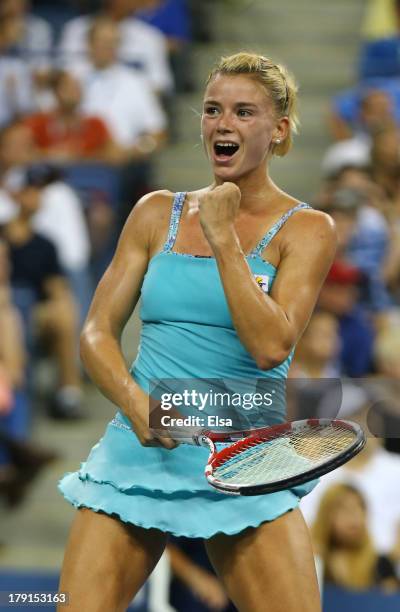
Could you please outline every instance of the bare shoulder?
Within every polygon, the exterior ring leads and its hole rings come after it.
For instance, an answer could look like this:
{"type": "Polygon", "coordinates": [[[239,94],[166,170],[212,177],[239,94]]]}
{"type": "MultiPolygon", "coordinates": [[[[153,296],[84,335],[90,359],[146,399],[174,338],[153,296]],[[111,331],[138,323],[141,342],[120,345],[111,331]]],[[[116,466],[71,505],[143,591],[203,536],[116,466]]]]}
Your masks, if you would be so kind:
{"type": "Polygon", "coordinates": [[[138,222],[141,221],[150,221],[152,218],[160,220],[160,214],[162,218],[169,215],[174,197],[173,193],[167,190],[157,190],[149,193],[140,198],[133,208],[127,220],[134,219],[138,222]]]}
{"type": "Polygon", "coordinates": [[[305,203],[292,196],[287,193],[282,192],[281,204],[286,207],[287,212],[297,209],[295,214],[291,215],[282,233],[282,238],[287,237],[291,243],[299,239],[299,233],[304,239],[311,240],[314,236],[319,236],[327,241],[331,241],[336,244],[336,230],[334,221],[331,216],[324,212],[311,207],[297,208],[305,203]]]}
{"type": "Polygon", "coordinates": [[[305,295],[312,296],[313,304],[334,259],[337,247],[337,240],[335,226],[331,217],[322,211],[306,208],[296,212],[285,226],[279,247],[281,256],[277,278],[273,290],[274,297],[279,296],[289,289],[292,293],[295,288],[298,297],[301,292],[305,295]]]}
{"type": "Polygon", "coordinates": [[[129,237],[133,236],[137,239],[148,244],[150,239],[153,238],[158,231],[163,232],[168,225],[170,217],[172,204],[174,198],[174,194],[167,190],[159,190],[147,194],[140,198],[133,207],[128,217],[123,230],[123,234],[128,234],[129,237]]]}
{"type": "Polygon", "coordinates": [[[322,211],[310,208],[306,208],[298,211],[292,218],[291,222],[287,224],[287,230],[285,234],[288,240],[291,244],[300,243],[303,247],[312,246],[317,246],[317,243],[323,243],[327,246],[336,247],[337,240],[335,224],[331,216],[322,211]]]}
{"type": "Polygon", "coordinates": [[[330,215],[323,211],[311,208],[306,208],[298,212],[299,223],[301,223],[305,226],[309,226],[311,227],[315,226],[321,229],[326,229],[326,231],[335,233],[335,225],[334,221],[330,215]]]}

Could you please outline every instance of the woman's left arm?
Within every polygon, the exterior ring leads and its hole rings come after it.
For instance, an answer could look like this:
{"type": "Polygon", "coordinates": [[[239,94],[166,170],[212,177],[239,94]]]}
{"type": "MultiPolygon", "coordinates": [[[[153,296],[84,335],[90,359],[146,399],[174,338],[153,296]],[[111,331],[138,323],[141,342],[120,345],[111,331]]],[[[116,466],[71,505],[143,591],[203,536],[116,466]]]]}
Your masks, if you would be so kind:
{"type": "Polygon", "coordinates": [[[299,212],[287,223],[280,245],[281,258],[278,271],[270,294],[264,293],[257,283],[241,248],[233,223],[240,200],[240,193],[235,185],[226,183],[209,193],[209,197],[199,203],[200,220],[205,234],[215,255],[222,283],[234,325],[240,339],[261,369],[270,369],[284,361],[306,327],[318,297],[321,287],[333,261],[336,249],[336,235],[333,220],[327,215],[319,211],[308,210],[299,212]]]}

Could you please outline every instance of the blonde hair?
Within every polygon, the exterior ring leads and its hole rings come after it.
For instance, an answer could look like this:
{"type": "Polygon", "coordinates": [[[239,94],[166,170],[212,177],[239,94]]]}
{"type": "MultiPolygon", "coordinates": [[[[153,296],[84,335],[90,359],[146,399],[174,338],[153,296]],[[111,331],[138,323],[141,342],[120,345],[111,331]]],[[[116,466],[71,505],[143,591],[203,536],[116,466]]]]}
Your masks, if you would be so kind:
{"type": "Polygon", "coordinates": [[[297,112],[297,94],[298,88],[293,77],[283,65],[275,63],[264,56],[248,52],[240,52],[232,55],[221,57],[207,78],[206,87],[217,75],[248,75],[263,86],[272,102],[278,117],[289,117],[289,129],[287,137],[279,144],[273,144],[272,153],[278,156],[285,156],[291,148],[293,133],[297,132],[299,122],[297,112]]]}
{"type": "MultiPolygon", "coordinates": [[[[365,500],[359,491],[351,485],[345,484],[337,484],[329,487],[321,499],[316,519],[312,527],[313,543],[317,553],[323,560],[325,579],[329,581],[338,583],[332,564],[332,554],[335,548],[332,538],[332,525],[334,514],[344,496],[350,493],[357,496],[364,510],[366,507],[365,500]]],[[[374,579],[374,572],[377,561],[377,554],[373,546],[371,538],[366,528],[359,546],[345,552],[350,561],[349,565],[351,569],[346,573],[345,584],[341,582],[341,586],[354,589],[362,589],[372,587],[374,579]]]]}

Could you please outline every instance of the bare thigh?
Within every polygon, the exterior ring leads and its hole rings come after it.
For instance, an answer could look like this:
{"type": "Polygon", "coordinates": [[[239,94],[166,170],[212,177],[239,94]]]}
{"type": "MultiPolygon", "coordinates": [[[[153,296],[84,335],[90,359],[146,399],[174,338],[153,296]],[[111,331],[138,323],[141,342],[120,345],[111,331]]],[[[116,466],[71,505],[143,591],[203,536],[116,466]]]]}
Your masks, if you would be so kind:
{"type": "Polygon", "coordinates": [[[110,516],[87,509],[79,509],[73,521],[65,553],[61,575],[59,591],[68,593],[69,601],[68,606],[60,606],[57,610],[72,612],[78,611],[93,612],[124,612],[134,596],[144,583],[157,563],[165,547],[166,535],[155,529],[144,529],[124,523],[110,516]]]}
{"type": "Polygon", "coordinates": [[[214,567],[224,584],[230,597],[240,612],[321,612],[320,598],[311,544],[307,526],[300,511],[296,509],[271,522],[264,523],[256,528],[251,528],[232,536],[218,534],[206,542],[207,552],[214,567]]]}

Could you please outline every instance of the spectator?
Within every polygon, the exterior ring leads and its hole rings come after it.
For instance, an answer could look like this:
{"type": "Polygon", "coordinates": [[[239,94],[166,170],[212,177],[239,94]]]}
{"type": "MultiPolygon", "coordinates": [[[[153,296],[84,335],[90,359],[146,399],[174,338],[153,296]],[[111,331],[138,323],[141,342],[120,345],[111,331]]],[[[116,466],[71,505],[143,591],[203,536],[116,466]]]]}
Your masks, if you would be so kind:
{"type": "MultiPolygon", "coordinates": [[[[36,152],[30,130],[19,121],[15,121],[0,130],[0,186],[4,186],[5,183],[17,168],[23,167],[30,164],[35,160],[36,152]]],[[[5,221],[2,215],[0,222],[5,221]]]]}
{"type": "Polygon", "coordinates": [[[233,612],[237,609],[230,602],[223,587],[214,572],[206,554],[203,543],[197,539],[178,538],[174,537],[168,545],[168,549],[173,577],[171,584],[171,594],[170,601],[174,609],[178,612],[185,612],[189,610],[193,612],[205,612],[210,611],[233,612]]]}
{"type": "Polygon", "coordinates": [[[374,331],[372,323],[359,304],[360,285],[364,281],[360,270],[338,259],[333,265],[321,290],[318,303],[321,308],[337,317],[339,323],[340,345],[340,366],[342,374],[353,377],[360,377],[370,373],[372,366],[372,356],[374,337],[374,331]]]}
{"type": "Polygon", "coordinates": [[[16,170],[29,164],[35,159],[35,151],[32,138],[28,128],[20,122],[17,121],[6,126],[0,130],[0,224],[4,224],[13,218],[16,214],[17,208],[12,198],[4,186],[16,170]]]}
{"type": "Polygon", "coordinates": [[[140,19],[160,30],[166,38],[170,61],[173,72],[177,92],[189,92],[194,91],[192,58],[191,49],[191,35],[190,12],[186,0],[148,0],[144,0],[142,9],[137,12],[136,16],[140,19]]]}
{"type": "MultiPolygon", "coordinates": [[[[339,241],[338,250],[338,255],[360,270],[364,275],[367,282],[364,285],[364,295],[359,295],[367,309],[374,313],[377,323],[384,320],[393,303],[385,285],[384,272],[384,265],[388,252],[389,231],[384,216],[375,208],[371,206],[368,192],[360,186],[355,187],[342,187],[334,192],[328,204],[327,210],[336,221],[339,241]]],[[[339,187],[347,184],[343,178],[338,181],[339,187]]]]}
{"type": "Polygon", "coordinates": [[[330,146],[323,157],[322,167],[325,174],[332,174],[339,171],[344,166],[350,165],[359,166],[369,166],[371,159],[371,148],[375,137],[382,132],[397,132],[400,125],[400,84],[393,83],[374,89],[370,88],[366,90],[351,90],[336,97],[329,119],[329,126],[332,136],[337,142],[330,146]]]}
{"type": "Polygon", "coordinates": [[[400,133],[398,129],[385,128],[376,133],[373,139],[370,156],[371,166],[371,175],[373,179],[385,192],[387,196],[392,199],[396,199],[399,197],[400,187],[400,133]]]}
{"type": "Polygon", "coordinates": [[[135,159],[141,159],[156,151],[165,140],[166,120],[157,101],[143,78],[133,72],[130,68],[120,65],[117,61],[117,51],[119,43],[118,28],[110,18],[100,18],[92,22],[88,32],[90,61],[80,64],[70,69],[81,79],[83,90],[83,109],[87,114],[98,115],[106,122],[114,140],[124,149],[120,162],[125,162],[135,159]]]}
{"type": "Polygon", "coordinates": [[[59,173],[55,173],[51,166],[40,166],[32,169],[31,179],[41,188],[41,205],[33,220],[33,226],[35,230],[53,242],[56,246],[61,265],[66,274],[75,298],[80,308],[80,328],[86,316],[92,296],[93,290],[89,267],[90,263],[91,249],[89,230],[82,208],[81,203],[73,189],[63,181],[59,173]]]}
{"type": "Polygon", "coordinates": [[[400,329],[398,318],[377,334],[374,347],[374,360],[376,375],[371,382],[376,399],[374,407],[374,434],[385,438],[385,447],[391,451],[400,453],[400,329]]]}
{"type": "Polygon", "coordinates": [[[43,158],[48,158],[52,161],[62,163],[77,163],[84,160],[112,161],[113,155],[108,153],[113,146],[110,134],[103,120],[99,117],[83,114],[80,109],[82,94],[80,82],[71,73],[60,71],[55,71],[52,77],[52,88],[56,102],[55,107],[51,110],[34,114],[26,118],[25,123],[31,131],[39,155],[43,158]]]}
{"type": "Polygon", "coordinates": [[[298,420],[312,418],[337,418],[340,411],[353,405],[355,396],[353,383],[340,379],[342,366],[340,362],[341,342],[338,319],[335,315],[327,311],[316,309],[298,345],[290,371],[290,383],[287,390],[288,408],[288,420],[298,420]]]}
{"type": "Polygon", "coordinates": [[[399,381],[400,381],[400,361],[399,357],[400,353],[400,332],[399,321],[397,320],[389,327],[382,330],[378,335],[375,342],[374,351],[376,367],[378,373],[385,377],[399,381]]]}
{"type": "Polygon", "coordinates": [[[190,19],[187,4],[184,0],[142,0],[141,7],[136,13],[136,17],[155,27],[162,32],[166,39],[168,48],[170,53],[181,49],[183,45],[189,41],[191,37],[190,26],[190,19]]]}
{"type": "Polygon", "coordinates": [[[7,506],[11,508],[19,505],[24,501],[28,488],[44,468],[59,458],[59,454],[56,451],[38,446],[27,440],[22,440],[6,433],[3,428],[0,421],[0,453],[6,451],[8,458],[6,464],[0,464],[0,496],[4,498],[7,506]]]}
{"type": "Polygon", "coordinates": [[[386,590],[397,590],[400,585],[395,573],[395,569],[389,557],[379,556],[374,547],[367,527],[367,506],[363,495],[355,488],[346,484],[337,484],[332,486],[326,491],[321,500],[316,520],[312,528],[313,540],[316,551],[323,563],[324,581],[349,589],[358,590],[368,590],[378,585],[386,590]]]}
{"type": "Polygon", "coordinates": [[[335,316],[328,312],[321,310],[316,310],[313,315],[297,347],[294,360],[291,367],[290,372],[291,377],[327,378],[340,376],[337,361],[339,350],[339,335],[338,322],[335,316]]]}
{"type": "Polygon", "coordinates": [[[384,266],[383,271],[384,278],[390,292],[397,305],[400,304],[400,218],[396,218],[395,223],[390,228],[391,236],[388,253],[384,266]]]}
{"type": "Polygon", "coordinates": [[[81,64],[74,67],[74,73],[80,78],[83,85],[83,109],[86,113],[101,116],[106,123],[118,148],[114,148],[115,162],[120,165],[120,201],[118,213],[118,228],[122,227],[132,207],[132,203],[151,190],[151,155],[161,148],[166,138],[166,120],[157,100],[144,79],[129,68],[116,62],[116,55],[118,44],[118,29],[115,23],[108,18],[103,17],[93,21],[89,30],[91,63],[81,64]]]}
{"type": "MultiPolygon", "coordinates": [[[[91,248],[88,229],[93,230],[96,240],[96,223],[92,224],[92,213],[88,212],[89,229],[83,213],[81,204],[74,191],[62,181],[60,173],[50,166],[42,165],[33,169],[37,185],[40,189],[41,205],[38,211],[32,218],[32,224],[35,231],[51,240],[55,244],[61,264],[68,277],[80,308],[80,317],[81,323],[86,315],[91,296],[91,280],[88,272],[91,248]]],[[[18,215],[18,206],[12,195],[14,186],[18,187],[25,169],[35,157],[32,135],[28,127],[22,123],[14,123],[0,132],[0,223],[6,223],[18,215]]],[[[108,214],[108,222],[112,220],[108,214]]]]}
{"type": "Polygon", "coordinates": [[[50,24],[42,18],[29,13],[29,0],[2,0],[0,10],[0,16],[17,20],[19,24],[18,31],[18,35],[15,40],[12,49],[13,53],[23,60],[28,62],[34,66],[36,70],[46,70],[49,68],[52,54],[53,36],[52,30],[50,24]]]}
{"type": "Polygon", "coordinates": [[[9,244],[12,269],[11,278],[11,286],[31,292],[35,301],[33,316],[34,328],[39,339],[46,341],[48,349],[54,358],[59,374],[58,387],[50,407],[50,415],[56,418],[76,418],[82,416],[80,378],[77,357],[77,344],[78,324],[75,304],[64,276],[53,244],[46,238],[34,232],[31,219],[40,207],[40,190],[34,177],[27,174],[25,180],[14,194],[14,199],[18,206],[18,215],[2,227],[2,234],[9,244]]]}
{"type": "Polygon", "coordinates": [[[53,34],[50,24],[42,18],[29,13],[30,4],[29,0],[2,0],[0,9],[0,13],[13,24],[14,35],[9,48],[9,53],[21,61],[29,68],[32,90],[32,108],[49,108],[52,104],[52,97],[48,89],[48,80],[50,75],[53,50],[53,34]]]}
{"type": "Polygon", "coordinates": [[[30,406],[25,387],[26,356],[24,345],[22,322],[18,312],[12,302],[9,282],[10,268],[7,243],[0,238],[0,336],[1,340],[0,349],[0,494],[5,500],[8,506],[16,506],[23,500],[27,487],[43,468],[58,457],[55,452],[37,447],[28,441],[29,431],[30,406]]]}
{"type": "Polygon", "coordinates": [[[11,410],[13,403],[13,390],[20,388],[24,385],[25,379],[25,366],[26,358],[23,339],[22,324],[17,311],[12,303],[11,293],[11,289],[9,285],[10,267],[8,248],[7,243],[0,237],[0,335],[1,339],[0,352],[0,391],[1,395],[0,406],[0,414],[6,414],[11,410]]]}
{"type": "Polygon", "coordinates": [[[323,195],[325,202],[329,199],[329,190],[332,194],[332,187],[340,186],[353,188],[365,194],[368,207],[363,214],[364,220],[363,241],[368,243],[372,247],[374,242],[377,249],[370,250],[368,254],[359,252],[360,244],[357,239],[354,251],[355,261],[363,266],[368,265],[368,271],[383,278],[395,299],[399,304],[400,276],[400,179],[400,138],[399,131],[387,128],[377,132],[373,138],[370,155],[370,169],[364,168],[345,167],[336,174],[336,178],[331,183],[331,188],[326,189],[323,195]]]}
{"type": "MultiPolygon", "coordinates": [[[[143,0],[141,9],[137,11],[136,17],[161,31],[166,39],[170,65],[173,73],[176,92],[191,92],[195,90],[191,31],[190,12],[187,0],[143,0]]],[[[180,121],[177,113],[175,97],[171,94],[162,96],[163,104],[168,116],[169,130],[169,137],[171,142],[175,142],[179,139],[180,121]]]]}
{"type": "MultiPolygon", "coordinates": [[[[121,43],[118,48],[118,59],[132,68],[139,69],[148,80],[153,91],[161,93],[170,92],[173,86],[172,78],[168,62],[167,50],[165,37],[155,28],[137,19],[133,16],[136,10],[143,5],[143,0],[106,0],[103,10],[102,15],[113,21],[119,31],[121,43]]],[[[82,59],[86,58],[88,51],[88,34],[94,19],[90,16],[81,16],[67,22],[62,33],[59,51],[64,66],[72,67],[82,59]]]]}
{"type": "Polygon", "coordinates": [[[368,166],[371,160],[371,149],[375,136],[381,132],[390,131],[397,132],[400,125],[400,85],[395,83],[385,86],[381,85],[379,89],[346,92],[336,98],[329,120],[331,133],[337,142],[330,146],[323,157],[322,167],[325,174],[331,174],[337,172],[345,165],[368,166]]]}
{"type": "Polygon", "coordinates": [[[329,118],[329,126],[331,135],[335,141],[347,141],[353,138],[359,138],[368,144],[371,136],[384,126],[393,126],[399,123],[400,117],[400,87],[390,83],[386,84],[380,82],[379,86],[358,88],[346,91],[339,95],[333,100],[333,104],[329,118]]]}
{"type": "Polygon", "coordinates": [[[381,212],[386,216],[386,210],[388,206],[387,197],[383,189],[372,179],[370,167],[364,166],[358,166],[356,167],[348,166],[343,168],[334,176],[333,187],[333,192],[338,189],[342,188],[354,190],[363,196],[363,200],[362,205],[367,205],[369,213],[373,215],[375,223],[379,226],[385,225],[381,215],[377,215],[370,211],[370,207],[381,212]]]}
{"type": "Polygon", "coordinates": [[[82,209],[81,203],[72,188],[62,180],[61,174],[55,167],[43,164],[30,167],[27,171],[15,172],[13,177],[8,181],[11,194],[16,190],[18,191],[21,181],[27,180],[38,188],[40,192],[40,207],[32,219],[32,223],[34,230],[51,241],[56,247],[60,263],[68,279],[76,301],[80,309],[80,327],[81,327],[88,311],[93,291],[89,268],[91,249],[88,227],[82,209]]]}
{"type": "Polygon", "coordinates": [[[321,166],[323,174],[327,177],[331,177],[340,172],[343,168],[350,167],[359,167],[364,168],[368,166],[370,162],[370,140],[364,135],[342,140],[331,145],[323,154],[321,166]]]}
{"type": "Polygon", "coordinates": [[[0,128],[4,126],[17,117],[31,110],[32,106],[32,85],[31,72],[21,59],[9,56],[7,53],[18,36],[19,24],[13,17],[0,17],[0,98],[1,102],[0,109],[0,128]]]}
{"type": "MultiPolygon", "coordinates": [[[[306,520],[310,526],[315,520],[320,500],[325,492],[334,484],[340,483],[352,485],[361,491],[367,502],[369,508],[368,519],[368,525],[374,541],[374,546],[380,553],[389,555],[395,544],[396,536],[400,522],[400,497],[398,488],[393,487],[393,482],[398,480],[400,469],[400,457],[384,449],[381,440],[370,435],[366,446],[362,452],[350,462],[327,475],[322,478],[320,483],[301,503],[301,508],[306,520]]],[[[358,415],[353,413],[350,418],[358,421],[358,415]]]]}

